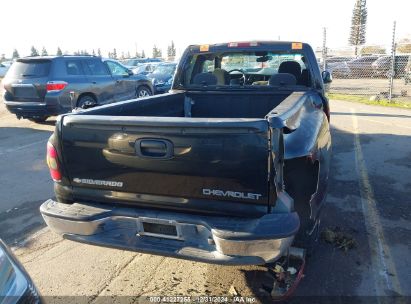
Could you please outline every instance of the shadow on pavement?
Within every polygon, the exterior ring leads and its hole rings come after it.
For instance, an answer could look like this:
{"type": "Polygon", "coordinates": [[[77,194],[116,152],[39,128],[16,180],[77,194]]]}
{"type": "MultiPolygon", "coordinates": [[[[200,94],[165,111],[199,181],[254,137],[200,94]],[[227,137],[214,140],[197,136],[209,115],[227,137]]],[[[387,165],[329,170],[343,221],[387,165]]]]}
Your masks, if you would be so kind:
{"type": "Polygon", "coordinates": [[[0,237],[4,242],[10,246],[17,245],[24,241],[25,239],[29,237],[34,233],[46,226],[40,213],[39,209],[40,205],[45,201],[41,200],[39,201],[27,202],[18,206],[14,207],[6,212],[0,213],[0,221],[2,228],[0,231],[0,237]]]}
{"type": "Polygon", "coordinates": [[[13,245],[30,236],[30,235],[45,226],[39,211],[39,207],[42,202],[54,195],[52,191],[53,187],[46,163],[46,146],[47,140],[52,132],[48,130],[35,129],[24,127],[0,127],[0,237],[9,245],[13,245]]]}

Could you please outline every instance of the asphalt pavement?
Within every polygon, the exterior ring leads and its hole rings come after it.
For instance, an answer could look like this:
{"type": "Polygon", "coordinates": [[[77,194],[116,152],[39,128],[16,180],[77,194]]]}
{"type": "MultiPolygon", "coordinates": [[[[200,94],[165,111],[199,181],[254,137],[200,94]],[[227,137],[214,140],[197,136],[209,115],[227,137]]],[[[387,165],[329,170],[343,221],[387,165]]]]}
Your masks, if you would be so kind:
{"type": "MultiPolygon", "coordinates": [[[[340,303],[345,299],[350,302],[377,303],[391,300],[400,295],[409,296],[399,300],[406,301],[411,299],[411,254],[411,111],[406,109],[389,108],[339,101],[331,101],[331,122],[333,141],[333,157],[327,201],[321,223],[322,231],[327,228],[341,230],[353,237],[356,243],[354,248],[345,251],[321,240],[316,250],[307,262],[305,276],[291,302],[310,302],[324,300],[340,303]]],[[[260,287],[267,279],[267,270],[263,267],[234,267],[211,265],[81,244],[66,240],[51,232],[44,224],[38,210],[40,204],[45,200],[54,196],[52,183],[45,161],[45,145],[52,132],[54,120],[42,125],[23,120],[18,120],[7,112],[0,104],[0,237],[9,244],[32,277],[46,302],[97,303],[106,302],[129,303],[154,302],[154,298],[140,298],[147,296],[187,296],[206,295],[219,296],[228,295],[232,285],[241,296],[249,297],[255,303],[267,303],[268,299],[260,287]]]]}

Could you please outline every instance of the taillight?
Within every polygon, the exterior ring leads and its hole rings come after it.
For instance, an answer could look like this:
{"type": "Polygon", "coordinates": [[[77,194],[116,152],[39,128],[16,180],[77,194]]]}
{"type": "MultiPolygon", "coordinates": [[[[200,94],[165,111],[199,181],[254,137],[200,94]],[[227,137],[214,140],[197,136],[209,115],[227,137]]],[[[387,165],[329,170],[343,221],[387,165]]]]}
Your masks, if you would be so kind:
{"type": "Polygon", "coordinates": [[[258,43],[256,42],[232,42],[228,44],[228,47],[247,47],[258,46],[258,43]]]}
{"type": "Polygon", "coordinates": [[[47,81],[46,88],[47,92],[54,91],[60,91],[64,89],[68,84],[67,82],[61,81],[49,81],[48,83],[47,81]]]}
{"type": "Polygon", "coordinates": [[[49,142],[47,144],[47,162],[50,172],[52,179],[57,182],[61,181],[62,176],[59,165],[57,154],[57,152],[54,146],[49,142]]]}

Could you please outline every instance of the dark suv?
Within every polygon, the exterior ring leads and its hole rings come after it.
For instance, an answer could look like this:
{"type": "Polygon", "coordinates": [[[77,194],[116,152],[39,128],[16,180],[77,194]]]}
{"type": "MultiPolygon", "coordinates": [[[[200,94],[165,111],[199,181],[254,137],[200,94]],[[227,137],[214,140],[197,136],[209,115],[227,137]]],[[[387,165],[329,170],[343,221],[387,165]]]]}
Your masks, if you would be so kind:
{"type": "Polygon", "coordinates": [[[44,121],[50,116],[69,112],[76,108],[86,108],[119,101],[152,95],[153,89],[151,81],[143,75],[135,75],[127,68],[117,61],[93,56],[49,56],[45,57],[28,57],[17,60],[11,67],[3,80],[3,85],[5,90],[3,98],[5,105],[10,112],[16,114],[17,118],[26,118],[38,122],[44,121]]]}

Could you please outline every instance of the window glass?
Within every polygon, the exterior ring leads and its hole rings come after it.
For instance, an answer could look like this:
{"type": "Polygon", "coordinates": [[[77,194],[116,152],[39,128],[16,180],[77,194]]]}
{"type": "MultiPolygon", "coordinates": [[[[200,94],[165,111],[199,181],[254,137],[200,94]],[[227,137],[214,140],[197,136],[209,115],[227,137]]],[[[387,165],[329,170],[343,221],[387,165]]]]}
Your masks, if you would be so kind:
{"type": "Polygon", "coordinates": [[[171,64],[161,64],[156,66],[155,65],[153,73],[156,74],[174,74],[176,66],[177,65],[171,64]]]}
{"type": "Polygon", "coordinates": [[[91,60],[85,60],[86,72],[87,75],[94,75],[96,76],[109,75],[109,73],[102,61],[98,60],[99,59],[94,60],[90,59],[91,60]]]}
{"type": "Polygon", "coordinates": [[[36,77],[43,77],[48,75],[50,70],[51,62],[50,60],[22,60],[14,63],[9,70],[8,74],[12,76],[25,78],[36,77]]]}
{"type": "Polygon", "coordinates": [[[204,64],[203,65],[202,72],[213,72],[215,68],[214,65],[214,60],[205,60],[204,64]]]}
{"type": "Polygon", "coordinates": [[[139,66],[134,69],[133,70],[135,74],[139,74],[143,72],[145,72],[146,68],[146,67],[145,65],[141,65],[139,66]]]}
{"type": "MultiPolygon", "coordinates": [[[[193,55],[191,59],[184,75],[184,81],[185,85],[191,85],[195,76],[200,73],[211,73],[217,77],[219,86],[224,85],[238,85],[239,83],[244,86],[251,85],[267,85],[268,81],[272,75],[279,73],[279,67],[284,62],[296,62],[300,68],[298,73],[298,69],[292,68],[296,65],[287,66],[289,71],[295,70],[295,75],[297,80],[297,84],[301,85],[310,86],[310,80],[309,67],[306,66],[306,61],[303,53],[286,53],[271,51],[264,51],[258,52],[252,51],[248,52],[242,51],[237,52],[231,52],[204,54],[199,54],[193,55]],[[225,71],[222,78],[221,70],[225,71]],[[226,74],[231,71],[228,75],[226,74]]],[[[289,72],[280,71],[282,73],[293,73],[289,72]]]]}
{"type": "Polygon", "coordinates": [[[111,74],[117,76],[121,76],[128,75],[128,70],[124,67],[117,63],[112,61],[106,61],[107,64],[110,70],[111,74]]]}
{"type": "Polygon", "coordinates": [[[81,65],[80,61],[67,61],[66,64],[66,70],[68,75],[81,75],[83,74],[81,65]]]}

